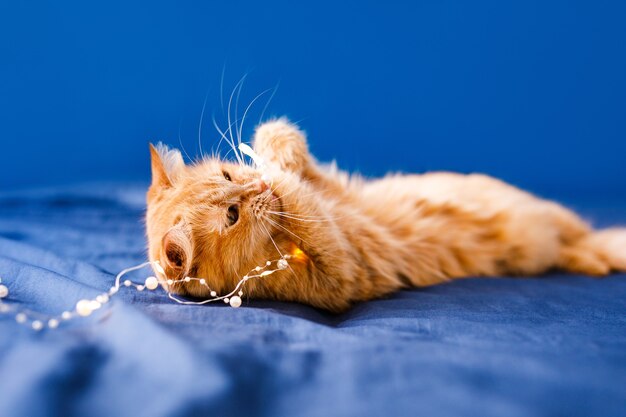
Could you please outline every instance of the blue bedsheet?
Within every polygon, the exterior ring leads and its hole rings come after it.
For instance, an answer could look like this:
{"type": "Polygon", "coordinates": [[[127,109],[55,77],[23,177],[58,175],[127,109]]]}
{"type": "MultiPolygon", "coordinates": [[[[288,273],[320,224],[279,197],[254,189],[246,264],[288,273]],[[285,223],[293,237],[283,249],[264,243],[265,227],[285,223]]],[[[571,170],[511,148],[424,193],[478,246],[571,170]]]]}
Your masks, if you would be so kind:
{"type": "MultiPolygon", "coordinates": [[[[35,416],[189,416],[194,415],[297,416],[461,416],[626,416],[626,274],[600,279],[554,274],[539,278],[467,279],[431,288],[402,292],[387,299],[360,304],[348,313],[336,316],[301,305],[270,302],[248,302],[239,310],[220,305],[184,306],[173,304],[160,293],[122,291],[115,301],[94,315],[52,331],[37,333],[16,324],[12,318],[0,315],[0,417],[35,416]]],[[[115,273],[146,258],[142,220],[145,186],[101,184],[0,194],[0,275],[11,290],[9,300],[49,313],[70,309],[78,299],[94,296],[110,287],[115,273]]],[[[626,223],[626,203],[607,202],[590,206],[573,204],[598,224],[626,223]]]]}

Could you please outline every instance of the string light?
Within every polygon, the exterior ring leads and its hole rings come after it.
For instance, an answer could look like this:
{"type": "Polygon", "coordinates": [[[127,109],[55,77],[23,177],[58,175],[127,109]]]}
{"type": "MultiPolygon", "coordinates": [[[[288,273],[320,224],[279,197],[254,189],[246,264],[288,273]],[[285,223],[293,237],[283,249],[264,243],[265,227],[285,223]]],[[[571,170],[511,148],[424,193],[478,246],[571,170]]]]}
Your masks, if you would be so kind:
{"type": "Polygon", "coordinates": [[[278,259],[270,261],[266,261],[264,265],[255,267],[242,277],[231,291],[226,294],[218,296],[217,292],[209,287],[206,278],[186,277],[174,280],[167,277],[165,271],[158,260],[145,262],[123,270],[117,274],[114,285],[106,292],[98,295],[92,299],[82,299],[78,301],[72,311],[65,311],[57,315],[47,316],[28,309],[19,309],[4,301],[9,295],[9,290],[7,286],[0,283],[0,314],[12,314],[17,323],[31,327],[34,331],[40,331],[44,329],[56,329],[62,323],[78,317],[87,317],[108,303],[123,288],[133,288],[137,291],[149,290],[154,291],[161,285],[168,297],[179,304],[190,305],[201,305],[218,301],[222,301],[234,308],[241,307],[246,283],[250,280],[266,277],[278,271],[284,270],[289,267],[288,259],[292,258],[291,254],[286,254],[278,259]],[[197,282],[209,291],[212,297],[198,301],[188,300],[179,298],[168,289],[175,285],[190,282],[197,282]],[[129,279],[121,280],[125,275],[133,271],[141,269],[150,266],[161,276],[161,280],[154,276],[149,276],[141,283],[137,283],[129,279]]]}
{"type": "MultiPolygon", "coordinates": [[[[289,254],[284,254],[279,259],[266,261],[263,265],[255,267],[240,279],[232,290],[226,294],[220,295],[209,286],[206,279],[186,276],[181,279],[172,279],[167,276],[164,269],[158,260],[145,262],[135,266],[124,269],[116,275],[114,285],[106,292],[99,294],[94,299],[82,299],[77,302],[72,310],[64,311],[57,315],[45,315],[28,309],[18,308],[4,301],[9,295],[9,288],[0,281],[0,314],[11,314],[17,323],[30,327],[35,331],[40,331],[44,329],[56,329],[63,323],[76,318],[89,316],[94,312],[110,302],[113,297],[123,288],[133,288],[140,292],[145,290],[154,291],[161,285],[170,299],[180,304],[187,305],[202,305],[213,302],[221,301],[235,308],[241,307],[246,283],[250,280],[263,278],[288,268],[290,259],[302,260],[306,258],[306,254],[296,246],[289,254]],[[169,290],[176,284],[196,282],[208,290],[211,297],[200,301],[187,300],[179,298],[169,290]],[[145,268],[150,265],[160,278],[149,276],[140,284],[128,279],[121,280],[128,273],[145,268]]],[[[272,180],[267,173],[268,169],[263,159],[249,146],[243,143],[238,146],[240,151],[252,159],[257,167],[262,173],[261,180],[271,187],[272,180]]]]}

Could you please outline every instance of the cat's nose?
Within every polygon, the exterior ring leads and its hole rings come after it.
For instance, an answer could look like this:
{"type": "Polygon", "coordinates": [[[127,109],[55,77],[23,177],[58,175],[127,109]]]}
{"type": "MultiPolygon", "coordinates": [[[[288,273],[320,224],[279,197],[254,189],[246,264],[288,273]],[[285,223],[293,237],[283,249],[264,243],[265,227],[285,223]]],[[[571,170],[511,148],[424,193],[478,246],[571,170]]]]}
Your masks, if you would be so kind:
{"type": "Polygon", "coordinates": [[[269,188],[268,184],[261,179],[258,179],[254,181],[259,194],[264,192],[268,190],[269,188]]]}
{"type": "Polygon", "coordinates": [[[265,182],[260,179],[256,179],[247,184],[246,189],[247,192],[253,194],[260,194],[268,190],[270,188],[269,187],[265,182]]]}

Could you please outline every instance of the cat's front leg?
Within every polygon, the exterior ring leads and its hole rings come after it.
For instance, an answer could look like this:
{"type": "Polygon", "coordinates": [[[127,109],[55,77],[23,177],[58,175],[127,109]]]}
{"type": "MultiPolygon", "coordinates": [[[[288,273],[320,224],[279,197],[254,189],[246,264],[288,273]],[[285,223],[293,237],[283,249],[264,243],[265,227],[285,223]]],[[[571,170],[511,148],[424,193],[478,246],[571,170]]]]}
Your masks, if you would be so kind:
{"type": "Polygon", "coordinates": [[[316,160],[309,152],[305,133],[285,118],[280,118],[259,125],[255,133],[253,146],[256,153],[267,163],[270,177],[274,177],[278,173],[272,172],[277,170],[295,174],[300,178],[305,180],[316,189],[334,196],[343,195],[347,177],[335,168],[329,169],[324,169],[319,166],[316,160]]]}
{"type": "Polygon", "coordinates": [[[253,143],[254,151],[272,168],[294,173],[303,178],[309,170],[310,165],[313,163],[313,159],[309,152],[306,138],[304,133],[294,124],[290,123],[285,117],[266,122],[258,126],[255,132],[253,143]]]}

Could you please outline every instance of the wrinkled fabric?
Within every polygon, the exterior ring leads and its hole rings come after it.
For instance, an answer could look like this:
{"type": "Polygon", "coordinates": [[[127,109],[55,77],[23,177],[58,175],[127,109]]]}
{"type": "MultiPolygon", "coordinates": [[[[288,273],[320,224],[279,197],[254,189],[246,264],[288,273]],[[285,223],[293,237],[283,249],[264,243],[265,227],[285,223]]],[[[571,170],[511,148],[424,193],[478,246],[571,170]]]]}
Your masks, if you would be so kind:
{"type": "MultiPolygon", "coordinates": [[[[465,279],[430,288],[402,291],[388,298],[360,304],[345,314],[333,315],[299,304],[244,300],[243,308],[235,309],[223,305],[185,306],[172,303],[160,290],[153,292],[122,289],[112,302],[89,317],[62,324],[57,330],[37,332],[16,323],[12,316],[0,315],[0,416],[191,416],[196,415],[297,416],[557,416],[626,416],[626,273],[599,279],[553,273],[537,278],[465,279]]],[[[129,184],[94,184],[0,194],[0,275],[11,291],[8,301],[49,314],[71,309],[78,299],[91,298],[109,288],[117,271],[145,260],[146,246],[143,227],[145,186],[129,184]]],[[[574,202],[573,206],[600,225],[626,223],[626,202],[607,201],[590,205],[574,202]]],[[[144,270],[134,277],[145,278],[150,271],[144,270]]]]}

